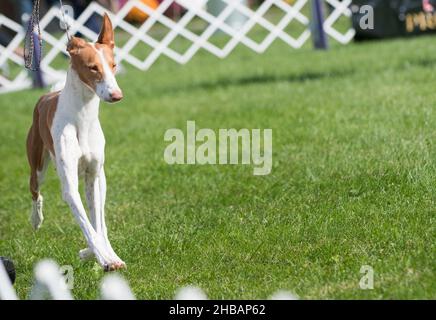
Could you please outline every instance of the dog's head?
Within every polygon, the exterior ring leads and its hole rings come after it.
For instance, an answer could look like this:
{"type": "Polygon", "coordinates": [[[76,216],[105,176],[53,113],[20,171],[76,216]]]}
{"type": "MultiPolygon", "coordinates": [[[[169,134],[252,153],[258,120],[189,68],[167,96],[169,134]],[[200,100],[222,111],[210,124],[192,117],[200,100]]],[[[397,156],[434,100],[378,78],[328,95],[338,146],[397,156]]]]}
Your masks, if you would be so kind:
{"type": "Polygon", "coordinates": [[[68,44],[67,49],[71,57],[72,68],[78,73],[80,80],[91,89],[103,100],[107,102],[115,102],[119,101],[124,97],[115,78],[116,64],[114,58],[114,33],[111,21],[106,13],[103,18],[103,22],[100,34],[96,43],[91,43],[87,42],[83,39],[76,37],[72,37],[68,44]]]}

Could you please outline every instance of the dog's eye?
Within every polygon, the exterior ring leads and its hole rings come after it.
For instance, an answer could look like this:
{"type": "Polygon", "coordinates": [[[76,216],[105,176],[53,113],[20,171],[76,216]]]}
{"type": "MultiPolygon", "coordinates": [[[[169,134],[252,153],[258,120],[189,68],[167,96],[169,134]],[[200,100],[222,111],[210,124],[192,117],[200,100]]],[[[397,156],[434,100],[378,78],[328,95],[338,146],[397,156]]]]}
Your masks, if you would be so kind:
{"type": "Polygon", "coordinates": [[[89,66],[89,69],[93,72],[98,72],[99,71],[98,66],[94,65],[90,65],[92,66],[89,66]]]}
{"type": "Polygon", "coordinates": [[[112,65],[112,69],[116,69],[117,65],[118,64],[114,63],[112,65]]]}

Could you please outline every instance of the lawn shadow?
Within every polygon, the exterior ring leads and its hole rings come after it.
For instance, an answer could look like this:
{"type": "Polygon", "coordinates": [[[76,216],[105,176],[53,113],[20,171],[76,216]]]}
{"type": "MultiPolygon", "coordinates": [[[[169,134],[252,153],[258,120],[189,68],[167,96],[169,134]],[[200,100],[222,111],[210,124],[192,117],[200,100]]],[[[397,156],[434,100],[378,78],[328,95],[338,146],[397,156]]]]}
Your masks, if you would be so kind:
{"type": "Polygon", "coordinates": [[[409,64],[412,65],[420,67],[434,67],[435,64],[436,66],[436,59],[430,58],[424,58],[422,59],[409,61],[409,64]]]}
{"type": "Polygon", "coordinates": [[[329,78],[333,79],[336,78],[346,77],[354,74],[354,70],[346,70],[344,71],[308,72],[297,74],[290,74],[274,75],[270,74],[258,75],[252,75],[244,77],[234,78],[221,78],[214,81],[209,81],[189,84],[181,86],[172,87],[170,90],[166,89],[165,92],[181,92],[201,90],[212,90],[220,88],[225,88],[235,86],[239,87],[244,86],[268,84],[284,82],[291,83],[301,83],[329,78]]]}
{"type": "MultiPolygon", "coordinates": [[[[174,86],[169,88],[167,86],[164,91],[166,95],[170,92],[175,93],[200,90],[212,90],[231,87],[235,86],[239,87],[255,85],[259,85],[284,82],[285,83],[302,83],[326,79],[338,79],[350,76],[356,74],[356,70],[334,70],[317,72],[315,71],[309,71],[301,73],[291,74],[273,74],[251,75],[236,78],[232,78],[231,76],[211,81],[196,82],[174,86]]],[[[409,65],[420,67],[431,67],[436,65],[436,59],[430,58],[408,61],[409,65]]],[[[395,69],[403,69],[403,65],[399,66],[396,66],[395,69]]]]}
{"type": "Polygon", "coordinates": [[[339,78],[348,76],[354,73],[354,71],[351,70],[347,71],[339,71],[317,72],[307,72],[299,74],[269,75],[268,74],[262,75],[256,75],[245,77],[240,78],[220,79],[216,81],[199,83],[192,86],[191,87],[195,89],[199,88],[202,89],[212,89],[218,87],[223,88],[231,86],[246,86],[258,84],[265,84],[282,82],[297,83],[303,83],[303,82],[319,80],[327,78],[339,78]]]}

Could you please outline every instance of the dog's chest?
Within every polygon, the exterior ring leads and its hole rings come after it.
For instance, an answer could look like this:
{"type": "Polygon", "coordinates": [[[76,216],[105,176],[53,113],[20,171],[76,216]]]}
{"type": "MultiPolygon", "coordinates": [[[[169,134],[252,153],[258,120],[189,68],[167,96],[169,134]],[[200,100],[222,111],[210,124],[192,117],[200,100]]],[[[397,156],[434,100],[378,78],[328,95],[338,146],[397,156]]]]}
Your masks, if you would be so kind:
{"type": "Polygon", "coordinates": [[[104,138],[100,130],[96,130],[96,127],[100,127],[98,120],[93,121],[81,121],[76,124],[77,132],[77,138],[79,149],[79,173],[94,171],[103,163],[104,153],[103,147],[104,145],[104,138]]]}
{"type": "Polygon", "coordinates": [[[70,156],[78,160],[78,168],[79,174],[97,172],[103,163],[104,159],[104,146],[105,142],[103,133],[98,118],[98,104],[94,105],[85,105],[79,111],[71,106],[64,108],[60,107],[56,118],[55,116],[54,130],[53,134],[59,136],[63,136],[65,140],[69,140],[66,144],[70,156]],[[60,132],[56,132],[58,127],[60,132]]]}

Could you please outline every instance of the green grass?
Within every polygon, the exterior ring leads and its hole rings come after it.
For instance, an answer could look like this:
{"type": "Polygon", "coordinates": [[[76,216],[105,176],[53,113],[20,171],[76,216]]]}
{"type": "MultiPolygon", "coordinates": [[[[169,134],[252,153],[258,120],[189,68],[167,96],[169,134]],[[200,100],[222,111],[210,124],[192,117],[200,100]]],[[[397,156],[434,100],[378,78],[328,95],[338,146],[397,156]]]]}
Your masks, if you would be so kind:
{"type": "MultiPolygon", "coordinates": [[[[415,39],[334,46],[329,52],[316,52],[308,48],[293,50],[278,41],[262,56],[240,46],[224,61],[202,52],[184,67],[162,58],[147,73],[128,68],[128,73],[118,78],[126,98],[119,105],[101,105],[101,119],[107,140],[106,171],[108,182],[107,218],[113,246],[129,267],[122,273],[139,299],[172,298],[177,287],[191,284],[201,286],[211,298],[266,298],[280,288],[291,290],[304,299],[361,298],[436,298],[435,255],[436,171],[436,78],[435,37],[424,37],[415,39]],[[268,177],[254,177],[250,166],[169,166],[163,161],[164,133],[169,128],[186,128],[186,120],[195,120],[198,128],[273,128],[273,171],[268,177]],[[375,271],[375,290],[359,290],[361,265],[371,265],[375,271]]],[[[54,170],[50,170],[42,192],[45,198],[45,220],[42,229],[34,234],[28,221],[31,202],[27,186],[28,172],[24,144],[34,105],[42,91],[27,91],[0,96],[0,254],[15,259],[18,276],[16,288],[21,298],[27,297],[32,284],[32,268],[39,259],[51,258],[62,264],[71,264],[75,272],[74,297],[82,299],[98,298],[98,286],[104,274],[93,262],[81,263],[77,252],[87,245],[67,205],[61,200],[59,183],[54,170]]]]}

